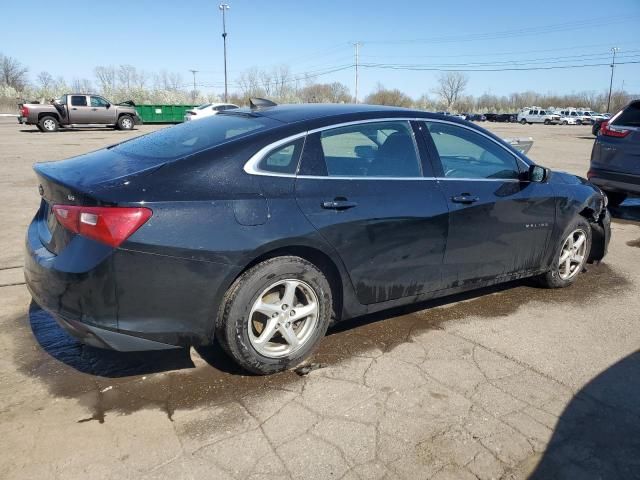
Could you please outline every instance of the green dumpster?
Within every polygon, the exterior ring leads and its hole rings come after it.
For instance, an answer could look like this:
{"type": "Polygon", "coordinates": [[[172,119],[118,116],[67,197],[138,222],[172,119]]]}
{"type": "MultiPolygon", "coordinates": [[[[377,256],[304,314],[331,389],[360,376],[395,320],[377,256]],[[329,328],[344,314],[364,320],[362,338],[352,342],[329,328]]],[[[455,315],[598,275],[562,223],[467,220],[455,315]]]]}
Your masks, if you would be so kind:
{"type": "Polygon", "coordinates": [[[170,105],[136,105],[136,109],[143,123],[182,123],[186,111],[195,107],[195,105],[170,105]]]}

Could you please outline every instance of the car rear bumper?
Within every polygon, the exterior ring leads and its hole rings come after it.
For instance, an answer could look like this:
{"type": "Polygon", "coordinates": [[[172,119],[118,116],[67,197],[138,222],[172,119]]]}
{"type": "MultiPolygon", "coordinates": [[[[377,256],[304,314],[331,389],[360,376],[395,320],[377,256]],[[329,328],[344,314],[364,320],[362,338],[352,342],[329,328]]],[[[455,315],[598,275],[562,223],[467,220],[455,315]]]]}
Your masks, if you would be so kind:
{"type": "Polygon", "coordinates": [[[37,215],[28,229],[25,249],[24,270],[26,285],[35,302],[54,317],[65,330],[83,342],[97,347],[128,351],[169,349],[210,343],[213,337],[217,306],[229,282],[235,277],[238,267],[108,247],[77,235],[60,255],[55,255],[43,246],[38,230],[39,219],[37,215]]]}
{"type": "Polygon", "coordinates": [[[603,190],[634,194],[635,195],[640,195],[640,175],[627,174],[592,168],[588,171],[588,179],[603,190]]]}

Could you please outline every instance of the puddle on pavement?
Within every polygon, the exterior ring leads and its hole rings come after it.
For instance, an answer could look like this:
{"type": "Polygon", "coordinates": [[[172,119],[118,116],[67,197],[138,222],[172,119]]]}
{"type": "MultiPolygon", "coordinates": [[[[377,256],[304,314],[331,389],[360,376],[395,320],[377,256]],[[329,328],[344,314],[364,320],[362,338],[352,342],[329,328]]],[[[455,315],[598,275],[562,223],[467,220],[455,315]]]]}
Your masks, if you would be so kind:
{"type": "Polygon", "coordinates": [[[635,240],[629,241],[627,243],[628,246],[640,248],[640,238],[635,240]]]}
{"type": "MultiPolygon", "coordinates": [[[[245,375],[216,346],[199,349],[192,360],[189,350],[176,350],[160,352],[123,353],[97,349],[79,344],[65,333],[46,312],[33,303],[28,314],[32,332],[18,339],[22,344],[15,359],[21,372],[44,381],[53,396],[76,399],[89,409],[90,414],[78,422],[93,421],[104,422],[107,415],[128,414],[141,409],[155,408],[164,411],[170,420],[176,409],[188,409],[219,404],[271,389],[299,391],[305,378],[292,371],[264,377],[245,375]],[[40,348],[35,347],[33,335],[40,348]]],[[[438,329],[443,322],[473,317],[491,318],[509,315],[528,302],[583,304],[624,293],[630,283],[605,264],[588,267],[588,274],[580,276],[572,287],[565,289],[541,289],[523,281],[479,290],[342,322],[331,329],[310,362],[331,365],[351,356],[364,355],[374,349],[385,351],[410,340],[411,336],[432,329],[438,329]]]]}

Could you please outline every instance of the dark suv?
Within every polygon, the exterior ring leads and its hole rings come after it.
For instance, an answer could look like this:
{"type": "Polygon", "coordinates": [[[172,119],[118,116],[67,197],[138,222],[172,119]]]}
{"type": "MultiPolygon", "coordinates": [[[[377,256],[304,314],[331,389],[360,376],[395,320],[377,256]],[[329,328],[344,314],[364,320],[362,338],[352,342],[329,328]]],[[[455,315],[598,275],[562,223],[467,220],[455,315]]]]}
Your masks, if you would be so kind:
{"type": "Polygon", "coordinates": [[[606,192],[611,206],[618,206],[630,195],[640,195],[640,100],[634,100],[615,115],[608,121],[601,124],[600,129],[593,146],[589,171],[587,175],[590,181],[606,192]]]}

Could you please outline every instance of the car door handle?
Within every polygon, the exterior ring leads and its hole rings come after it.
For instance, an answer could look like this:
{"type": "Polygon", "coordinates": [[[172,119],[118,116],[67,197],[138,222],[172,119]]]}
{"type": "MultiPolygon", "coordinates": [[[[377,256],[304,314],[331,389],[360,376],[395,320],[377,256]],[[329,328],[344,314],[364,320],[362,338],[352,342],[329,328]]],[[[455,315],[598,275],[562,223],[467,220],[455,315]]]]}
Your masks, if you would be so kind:
{"type": "Polygon", "coordinates": [[[325,201],[321,203],[322,208],[327,209],[340,210],[344,210],[352,208],[357,206],[357,203],[352,201],[337,199],[330,201],[325,201]]]}
{"type": "Polygon", "coordinates": [[[78,109],[74,107],[73,109],[72,107],[72,110],[76,110],[78,109]]]}
{"type": "Polygon", "coordinates": [[[462,195],[454,196],[451,199],[454,203],[471,204],[476,202],[479,201],[479,197],[475,196],[472,196],[468,194],[460,194],[462,195]]]}
{"type": "Polygon", "coordinates": [[[97,111],[97,108],[92,108],[92,111],[97,111]]]}

